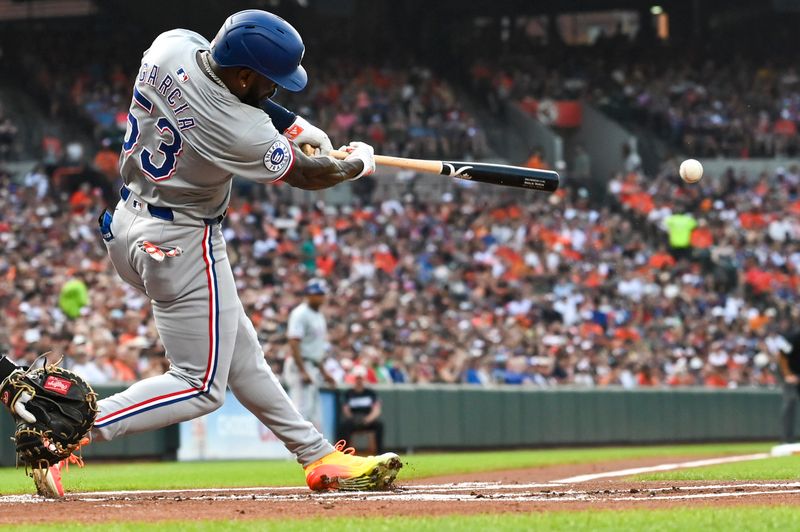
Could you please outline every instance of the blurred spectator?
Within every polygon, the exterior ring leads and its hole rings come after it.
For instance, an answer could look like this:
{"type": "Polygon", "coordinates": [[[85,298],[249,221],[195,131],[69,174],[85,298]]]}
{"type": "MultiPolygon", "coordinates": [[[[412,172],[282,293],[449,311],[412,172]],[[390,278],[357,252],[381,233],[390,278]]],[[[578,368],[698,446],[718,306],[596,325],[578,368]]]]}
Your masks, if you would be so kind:
{"type": "Polygon", "coordinates": [[[375,433],[376,448],[375,453],[381,453],[383,448],[383,424],[380,419],[381,411],[381,403],[375,391],[365,386],[365,379],[368,371],[362,366],[357,366],[353,368],[352,374],[354,381],[353,387],[344,391],[339,429],[339,438],[351,442],[354,431],[371,431],[375,433]]]}
{"type": "Polygon", "coordinates": [[[542,150],[539,146],[534,147],[529,158],[525,161],[524,166],[529,168],[550,170],[549,164],[544,160],[542,150]]]}
{"type": "Polygon", "coordinates": [[[778,360],[783,383],[783,399],[781,415],[782,423],[782,443],[795,443],[795,425],[797,404],[800,399],[800,332],[794,332],[786,338],[778,337],[776,346],[779,353],[778,360]]]}
{"type": "Polygon", "coordinates": [[[86,306],[89,302],[88,290],[86,284],[79,278],[74,278],[66,282],[62,288],[59,297],[59,306],[66,316],[73,319],[78,318],[81,313],[81,309],[86,306]]]}

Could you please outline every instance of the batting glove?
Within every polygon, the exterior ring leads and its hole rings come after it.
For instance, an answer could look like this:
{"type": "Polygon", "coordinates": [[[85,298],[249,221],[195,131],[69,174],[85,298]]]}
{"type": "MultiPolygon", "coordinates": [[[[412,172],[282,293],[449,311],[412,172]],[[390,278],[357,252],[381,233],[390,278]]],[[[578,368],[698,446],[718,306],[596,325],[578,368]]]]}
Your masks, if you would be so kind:
{"type": "Polygon", "coordinates": [[[349,144],[349,145],[341,147],[339,151],[346,151],[349,155],[344,159],[347,160],[357,159],[362,161],[364,165],[363,170],[357,175],[349,180],[354,181],[366,175],[370,175],[374,173],[376,168],[374,157],[374,148],[370,145],[362,142],[354,141],[349,144]]]}
{"type": "Polygon", "coordinates": [[[310,123],[304,118],[298,116],[290,127],[285,130],[284,135],[298,145],[308,144],[319,150],[319,155],[327,155],[333,148],[330,140],[328,136],[324,131],[310,123]]]}

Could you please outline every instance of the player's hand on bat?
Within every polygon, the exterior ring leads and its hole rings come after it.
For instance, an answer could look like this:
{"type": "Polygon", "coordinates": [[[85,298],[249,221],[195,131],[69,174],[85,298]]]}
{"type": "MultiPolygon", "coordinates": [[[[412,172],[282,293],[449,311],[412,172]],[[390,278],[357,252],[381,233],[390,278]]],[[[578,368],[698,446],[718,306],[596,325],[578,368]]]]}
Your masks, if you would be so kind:
{"type": "Polygon", "coordinates": [[[349,180],[355,180],[360,178],[360,177],[374,173],[376,166],[374,158],[374,149],[371,145],[357,141],[352,141],[349,145],[343,146],[339,149],[349,154],[344,160],[361,160],[365,166],[362,172],[349,180]]]}
{"type": "Polygon", "coordinates": [[[314,155],[326,156],[333,148],[330,140],[328,136],[324,131],[310,123],[301,116],[298,116],[294,122],[285,132],[285,136],[296,143],[299,147],[305,144],[312,146],[315,150],[314,155]]]}

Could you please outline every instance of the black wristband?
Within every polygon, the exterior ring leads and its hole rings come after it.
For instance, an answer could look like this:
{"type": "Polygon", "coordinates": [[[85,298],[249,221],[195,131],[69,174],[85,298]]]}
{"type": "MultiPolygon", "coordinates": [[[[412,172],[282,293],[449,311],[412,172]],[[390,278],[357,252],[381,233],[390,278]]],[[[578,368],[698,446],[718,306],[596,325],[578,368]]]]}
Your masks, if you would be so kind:
{"type": "Polygon", "coordinates": [[[269,99],[266,99],[261,102],[260,106],[270,117],[276,129],[281,133],[282,133],[292,125],[296,119],[297,115],[269,99]]]}
{"type": "Polygon", "coordinates": [[[0,358],[0,383],[13,373],[16,370],[20,368],[12,362],[5,355],[0,358]]]}

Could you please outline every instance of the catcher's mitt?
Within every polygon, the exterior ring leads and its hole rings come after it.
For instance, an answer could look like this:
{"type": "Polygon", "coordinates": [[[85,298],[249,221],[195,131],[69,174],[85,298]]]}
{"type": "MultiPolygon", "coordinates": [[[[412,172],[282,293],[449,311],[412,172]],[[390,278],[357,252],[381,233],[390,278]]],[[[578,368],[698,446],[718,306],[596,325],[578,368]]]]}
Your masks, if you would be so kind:
{"type": "Polygon", "coordinates": [[[79,446],[80,442],[92,427],[97,413],[97,397],[89,384],[76,374],[52,364],[35,370],[16,369],[0,384],[0,400],[8,407],[16,421],[15,443],[18,460],[33,468],[45,468],[69,457],[79,446]],[[22,416],[17,403],[23,401],[22,416]],[[31,414],[36,420],[31,421],[31,414]]]}

